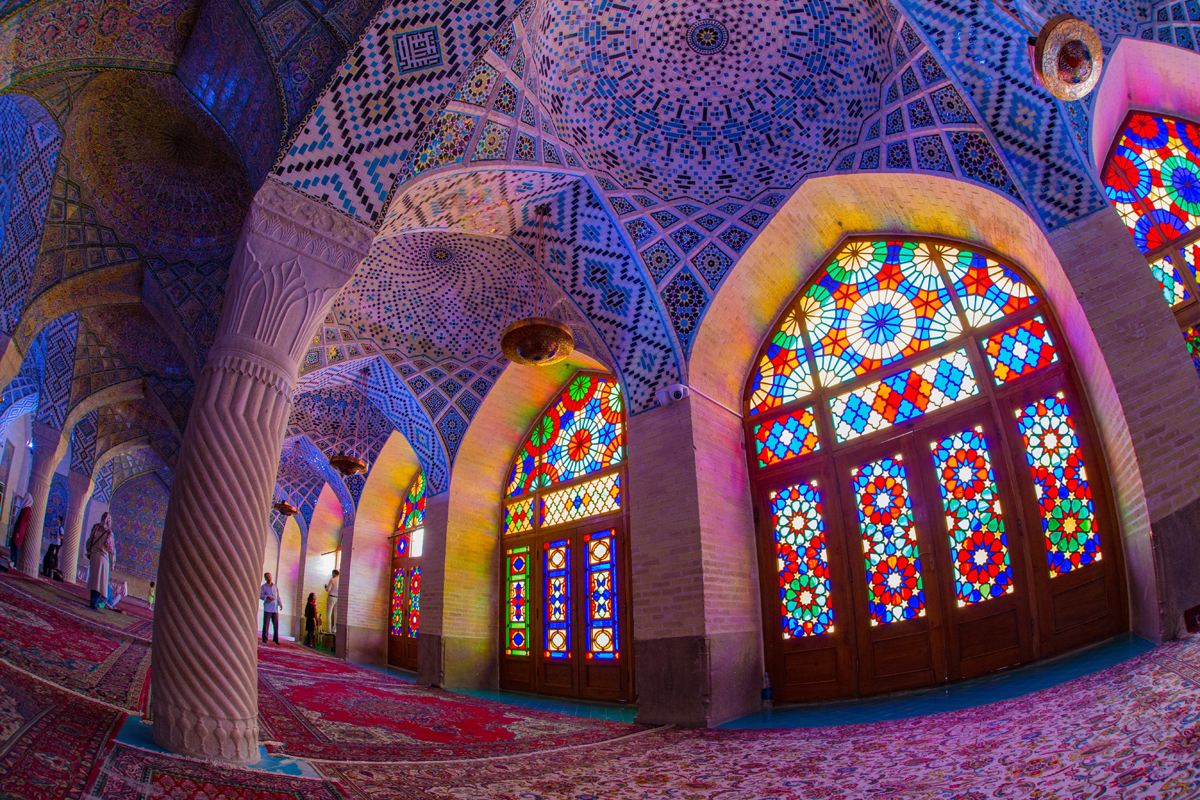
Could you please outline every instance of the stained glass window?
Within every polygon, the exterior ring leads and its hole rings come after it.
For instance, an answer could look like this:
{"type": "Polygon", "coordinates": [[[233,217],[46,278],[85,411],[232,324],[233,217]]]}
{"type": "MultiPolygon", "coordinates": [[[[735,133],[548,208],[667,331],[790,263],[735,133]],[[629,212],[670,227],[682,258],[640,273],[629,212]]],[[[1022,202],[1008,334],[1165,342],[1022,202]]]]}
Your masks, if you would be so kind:
{"type": "Polygon", "coordinates": [[[415,567],[410,571],[409,587],[408,637],[413,638],[418,638],[419,628],[420,606],[420,567],[415,567]]]}
{"type": "Polygon", "coordinates": [[[399,558],[407,557],[409,552],[410,538],[408,533],[402,533],[396,537],[396,541],[394,555],[399,558]]]}
{"type": "Polygon", "coordinates": [[[1095,510],[1075,428],[1063,394],[1059,393],[1016,410],[1018,426],[1022,435],[1040,509],[1051,578],[1101,560],[1100,542],[1095,522],[1095,510]]]}
{"type": "Polygon", "coordinates": [[[987,444],[982,429],[976,427],[930,443],[953,556],[957,603],[961,607],[1004,595],[1013,591],[1012,574],[1005,528],[987,444]]]}
{"type": "Polygon", "coordinates": [[[543,579],[543,598],[544,616],[543,623],[544,655],[549,658],[562,659],[570,658],[571,653],[570,564],[570,550],[569,541],[564,539],[544,544],[543,579]]]}
{"type": "Polygon", "coordinates": [[[816,451],[819,447],[816,418],[812,406],[781,416],[768,422],[755,425],[753,431],[759,467],[772,465],[816,451]]]}
{"type": "Polygon", "coordinates": [[[426,501],[424,472],[419,471],[413,481],[405,498],[402,510],[400,528],[406,530],[423,525],[426,501]]]}
{"type": "Polygon", "coordinates": [[[893,425],[911,420],[965,398],[976,395],[979,391],[965,350],[957,350],[948,354],[832,399],[830,403],[837,441],[844,442],[893,425]]]}
{"type": "Polygon", "coordinates": [[[393,592],[391,608],[391,617],[390,630],[392,635],[402,635],[403,631],[404,619],[403,605],[405,585],[405,569],[398,568],[394,571],[393,582],[393,592]]]}
{"type": "Polygon", "coordinates": [[[855,242],[846,246],[817,282],[808,289],[797,307],[808,329],[821,385],[832,386],[936,345],[961,332],[960,324],[929,247],[908,242],[855,242]]]}
{"type": "Polygon", "coordinates": [[[1200,374],[1200,329],[1193,327],[1189,327],[1184,331],[1185,343],[1199,376],[1200,374]]]}
{"type": "Polygon", "coordinates": [[[1002,383],[1017,379],[1058,361],[1058,357],[1045,322],[1041,316],[1036,316],[986,339],[983,343],[990,367],[998,383],[1002,383]]]}
{"type": "Polygon", "coordinates": [[[869,614],[871,627],[924,616],[925,609],[921,567],[905,469],[900,456],[896,455],[853,469],[852,483],[856,501],[866,567],[869,614]]]}
{"type": "Polygon", "coordinates": [[[769,493],[777,555],[784,640],[832,632],[834,615],[830,600],[830,585],[822,510],[816,482],[812,481],[769,493]]]}
{"type": "Polygon", "coordinates": [[[1125,131],[1118,142],[1103,177],[1106,192],[1144,253],[1149,252],[1188,233],[1200,223],[1200,127],[1185,121],[1146,114],[1133,114],[1125,131]]]}
{"type": "Polygon", "coordinates": [[[794,310],[788,313],[779,329],[772,338],[761,359],[753,380],[750,413],[755,414],[775,408],[801,398],[812,392],[814,385],[797,315],[794,310]]]}
{"type": "Polygon", "coordinates": [[[963,306],[969,327],[977,327],[993,322],[1027,307],[1037,301],[1031,287],[1009,267],[976,253],[955,248],[948,247],[941,250],[941,256],[955,292],[963,306]]]}
{"type": "Polygon", "coordinates": [[[511,497],[532,491],[536,488],[534,480],[540,448],[531,440],[521,446],[519,454],[513,465],[507,485],[506,496],[511,497]]]}
{"type": "Polygon", "coordinates": [[[508,502],[505,506],[504,534],[512,534],[533,530],[533,497],[508,502]]]}
{"type": "Polygon", "coordinates": [[[586,549],[587,622],[586,637],[586,657],[590,659],[617,659],[619,655],[617,620],[615,531],[611,529],[583,536],[586,549]]]}
{"type": "Polygon", "coordinates": [[[613,473],[544,495],[541,501],[541,526],[547,527],[619,510],[621,506],[621,475],[613,473]]]}
{"type": "Polygon", "coordinates": [[[529,571],[529,547],[525,546],[508,550],[506,554],[506,651],[507,655],[525,656],[529,654],[527,607],[527,586],[529,571]]]}
{"type": "Polygon", "coordinates": [[[1173,259],[1169,256],[1164,256],[1150,263],[1152,273],[1161,286],[1164,298],[1171,307],[1188,299],[1190,295],[1183,280],[1174,265],[1173,259]]]}

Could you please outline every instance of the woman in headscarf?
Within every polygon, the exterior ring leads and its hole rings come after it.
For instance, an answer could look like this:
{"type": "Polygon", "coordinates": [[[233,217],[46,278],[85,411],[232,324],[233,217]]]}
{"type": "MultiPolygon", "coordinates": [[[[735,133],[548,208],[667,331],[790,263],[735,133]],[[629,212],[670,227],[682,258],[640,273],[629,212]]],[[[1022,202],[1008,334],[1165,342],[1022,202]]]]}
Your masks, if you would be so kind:
{"type": "Polygon", "coordinates": [[[18,568],[19,551],[25,537],[30,520],[32,500],[29,494],[20,497],[21,508],[14,522],[10,543],[10,554],[13,569],[18,568]]]}
{"type": "Polygon", "coordinates": [[[86,545],[86,553],[90,563],[89,574],[90,606],[94,609],[103,608],[108,596],[110,568],[115,557],[114,537],[109,524],[109,514],[105,511],[100,521],[93,526],[86,545]]]}

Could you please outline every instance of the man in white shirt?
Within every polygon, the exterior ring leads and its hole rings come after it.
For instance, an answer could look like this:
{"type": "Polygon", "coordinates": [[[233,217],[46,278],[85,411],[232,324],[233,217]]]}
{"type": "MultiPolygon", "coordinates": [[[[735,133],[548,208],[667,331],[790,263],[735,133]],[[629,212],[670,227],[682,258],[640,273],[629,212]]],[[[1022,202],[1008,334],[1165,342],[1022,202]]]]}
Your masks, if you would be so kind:
{"type": "Polygon", "coordinates": [[[270,573],[264,573],[265,582],[260,589],[260,598],[264,603],[264,607],[262,634],[262,642],[267,643],[268,624],[273,625],[273,640],[275,644],[279,645],[278,634],[278,613],[282,608],[278,592],[278,587],[274,584],[270,573]]]}
{"type": "Polygon", "coordinates": [[[338,599],[339,570],[334,569],[329,582],[323,587],[328,594],[326,609],[326,617],[328,630],[332,633],[336,633],[336,614],[338,599]]]}

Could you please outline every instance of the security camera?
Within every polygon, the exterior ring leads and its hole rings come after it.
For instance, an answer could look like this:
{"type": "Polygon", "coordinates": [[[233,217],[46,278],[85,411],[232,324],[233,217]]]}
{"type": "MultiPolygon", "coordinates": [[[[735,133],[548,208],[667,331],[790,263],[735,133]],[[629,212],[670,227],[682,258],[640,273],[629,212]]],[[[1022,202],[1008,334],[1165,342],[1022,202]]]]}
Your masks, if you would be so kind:
{"type": "Polygon", "coordinates": [[[667,388],[656,391],[656,397],[660,405],[665,405],[676,402],[690,395],[690,391],[688,386],[681,384],[671,384],[667,388]]]}

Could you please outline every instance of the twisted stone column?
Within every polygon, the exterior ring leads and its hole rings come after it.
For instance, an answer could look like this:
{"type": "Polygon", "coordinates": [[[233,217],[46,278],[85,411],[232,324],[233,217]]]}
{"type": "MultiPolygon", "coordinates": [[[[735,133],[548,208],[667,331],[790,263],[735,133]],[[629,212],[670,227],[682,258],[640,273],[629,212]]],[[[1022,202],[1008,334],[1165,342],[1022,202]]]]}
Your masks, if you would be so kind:
{"type": "Polygon", "coordinates": [[[42,532],[50,485],[55,471],[65,449],[61,445],[64,436],[60,431],[35,421],[33,425],[33,439],[34,443],[33,460],[28,486],[28,492],[32,499],[30,518],[24,539],[20,547],[18,568],[27,576],[36,577],[40,569],[42,532]]]}
{"type": "Polygon", "coordinates": [[[59,557],[59,564],[65,583],[75,583],[76,579],[81,538],[85,511],[95,485],[89,476],[71,470],[68,474],[69,502],[65,525],[64,538],[59,557]]]}
{"type": "Polygon", "coordinates": [[[220,328],[199,381],[180,456],[174,487],[165,522],[159,572],[151,676],[155,742],[172,751],[209,760],[248,763],[258,761],[257,721],[256,616],[265,538],[281,446],[301,356],[335,298],[371,244],[372,230],[269,178],[253,201],[231,269],[220,328]],[[198,635],[200,625],[217,629],[217,636],[198,635]]]}

